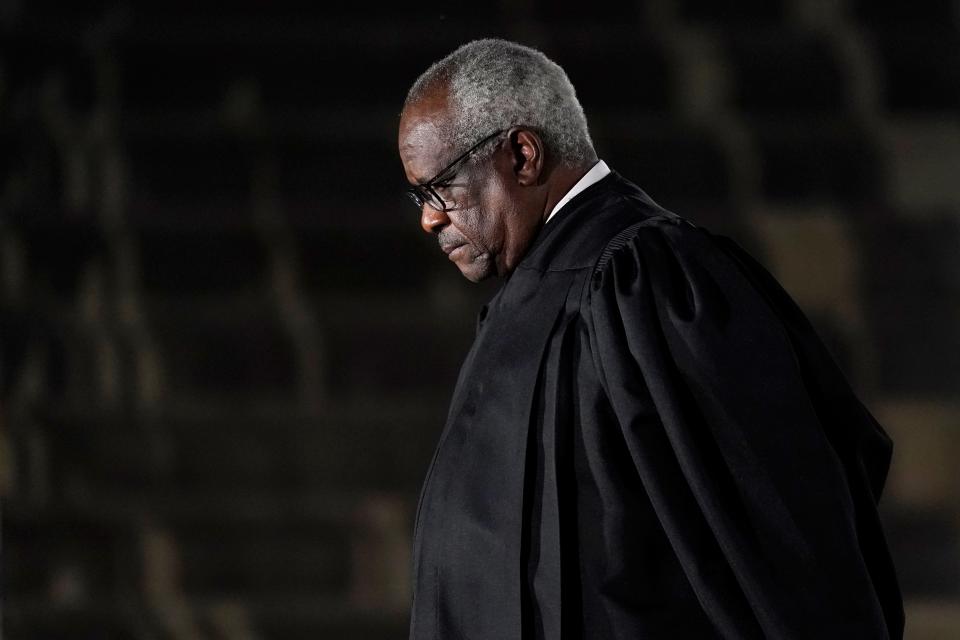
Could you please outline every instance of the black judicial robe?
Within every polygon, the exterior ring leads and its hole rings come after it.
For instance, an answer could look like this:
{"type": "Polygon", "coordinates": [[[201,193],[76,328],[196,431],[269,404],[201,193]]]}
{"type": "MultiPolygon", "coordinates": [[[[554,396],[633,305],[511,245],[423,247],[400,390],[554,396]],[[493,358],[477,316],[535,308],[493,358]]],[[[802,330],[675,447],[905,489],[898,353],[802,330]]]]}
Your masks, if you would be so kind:
{"type": "Polygon", "coordinates": [[[480,314],[476,338],[460,372],[447,420],[420,496],[414,535],[414,594],[410,633],[411,639],[500,640],[539,638],[901,638],[903,627],[902,601],[876,509],[891,457],[892,442],[854,395],[798,308],[767,272],[730,241],[714,235],[659,207],[639,189],[615,172],[576,196],[542,229],[525,257],[480,314]]]}

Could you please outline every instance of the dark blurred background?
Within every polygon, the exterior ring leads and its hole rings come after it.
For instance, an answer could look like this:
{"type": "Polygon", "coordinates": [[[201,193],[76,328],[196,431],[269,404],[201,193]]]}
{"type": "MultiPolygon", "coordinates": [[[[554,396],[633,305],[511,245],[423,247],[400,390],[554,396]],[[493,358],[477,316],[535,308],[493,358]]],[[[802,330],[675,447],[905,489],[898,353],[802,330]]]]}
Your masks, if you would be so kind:
{"type": "Polygon", "coordinates": [[[668,208],[738,240],[772,270],[809,314],[867,404],[891,433],[897,449],[881,508],[907,602],[909,639],[960,638],[960,174],[960,18],[957,1],[935,0],[895,3],[860,0],[532,0],[466,5],[234,1],[214,9],[187,2],[56,4],[5,0],[0,5],[0,473],[4,638],[39,638],[401,638],[406,634],[412,514],[478,308],[497,285],[470,286],[419,227],[417,213],[404,196],[394,131],[406,89],[428,64],[471,38],[497,35],[538,47],[567,69],[587,112],[600,156],[668,208]]]}

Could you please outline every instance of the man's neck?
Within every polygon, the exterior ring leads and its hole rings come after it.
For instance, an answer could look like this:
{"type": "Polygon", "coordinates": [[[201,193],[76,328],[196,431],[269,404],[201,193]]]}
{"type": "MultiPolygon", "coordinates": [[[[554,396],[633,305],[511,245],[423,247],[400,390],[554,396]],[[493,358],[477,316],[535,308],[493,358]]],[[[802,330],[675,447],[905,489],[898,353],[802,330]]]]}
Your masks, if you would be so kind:
{"type": "Polygon", "coordinates": [[[512,246],[511,250],[503,252],[501,256],[503,263],[498,263],[497,268],[498,275],[503,276],[510,273],[520,261],[530,245],[540,232],[557,205],[567,194],[590,170],[599,160],[594,160],[589,163],[575,167],[567,166],[556,166],[551,169],[546,180],[546,191],[540,216],[533,218],[525,218],[524,227],[516,236],[514,243],[519,239],[519,244],[512,246]]]}
{"type": "Polygon", "coordinates": [[[554,203],[549,212],[543,220],[545,225],[561,209],[571,200],[583,191],[604,178],[610,173],[610,168],[601,160],[596,160],[584,171],[578,171],[579,178],[564,191],[559,200],[554,203]]]}
{"type": "Polygon", "coordinates": [[[554,169],[554,173],[551,177],[551,183],[540,220],[545,222],[556,206],[563,198],[583,177],[598,160],[594,160],[584,165],[573,167],[559,166],[554,169]]]}

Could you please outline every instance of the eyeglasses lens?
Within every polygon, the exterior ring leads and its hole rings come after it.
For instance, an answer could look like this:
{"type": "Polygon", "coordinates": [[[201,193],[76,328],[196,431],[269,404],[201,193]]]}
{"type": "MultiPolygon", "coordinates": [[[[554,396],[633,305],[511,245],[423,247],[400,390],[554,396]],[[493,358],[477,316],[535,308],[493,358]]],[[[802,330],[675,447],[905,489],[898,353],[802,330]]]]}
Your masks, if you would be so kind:
{"type": "Polygon", "coordinates": [[[432,189],[421,187],[408,189],[407,193],[418,209],[421,209],[425,203],[431,207],[438,211],[446,211],[446,205],[432,189]]]}

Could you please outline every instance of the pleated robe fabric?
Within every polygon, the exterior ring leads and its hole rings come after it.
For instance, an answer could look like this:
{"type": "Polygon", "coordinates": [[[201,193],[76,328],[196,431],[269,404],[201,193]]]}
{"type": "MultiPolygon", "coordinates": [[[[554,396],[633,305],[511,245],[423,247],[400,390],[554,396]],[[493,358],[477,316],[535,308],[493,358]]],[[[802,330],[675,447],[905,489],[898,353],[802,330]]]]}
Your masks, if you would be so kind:
{"type": "Polygon", "coordinates": [[[421,492],[414,533],[411,638],[447,640],[705,638],[901,638],[903,630],[902,598],[876,510],[892,453],[892,442],[856,397],[800,311],[768,273],[728,239],[714,235],[659,207],[643,191],[614,172],[575,197],[540,232],[526,256],[479,315],[476,339],[461,369],[446,424],[421,492]]]}

